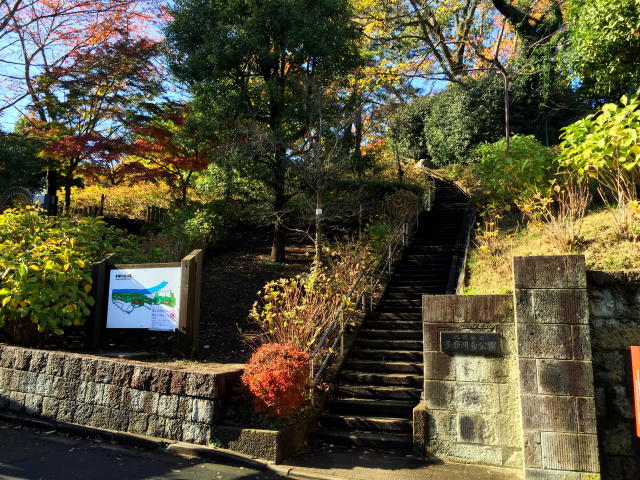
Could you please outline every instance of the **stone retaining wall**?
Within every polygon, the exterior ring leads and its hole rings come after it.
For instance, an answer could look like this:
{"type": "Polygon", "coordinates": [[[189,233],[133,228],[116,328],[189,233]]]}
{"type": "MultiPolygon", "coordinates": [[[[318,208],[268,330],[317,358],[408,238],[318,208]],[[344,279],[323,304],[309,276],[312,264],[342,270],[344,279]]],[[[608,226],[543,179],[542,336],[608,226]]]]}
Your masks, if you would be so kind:
{"type": "Polygon", "coordinates": [[[416,453],[447,461],[475,463],[516,468],[523,466],[522,443],[518,389],[518,363],[515,326],[513,319],[513,302],[511,296],[486,296],[424,295],[423,300],[424,360],[424,400],[414,411],[414,442],[416,453]],[[443,353],[440,344],[440,332],[462,332],[474,333],[497,333],[500,337],[500,355],[496,356],[466,354],[454,355],[443,353]]]}
{"type": "Polygon", "coordinates": [[[222,399],[243,371],[241,366],[220,367],[212,371],[190,371],[166,369],[134,362],[61,352],[36,350],[0,345],[0,410],[8,410],[61,422],[120,431],[206,445],[210,442],[213,426],[216,421],[222,399]]]}
{"type": "Polygon", "coordinates": [[[515,290],[514,297],[520,377],[520,399],[522,419],[525,479],[566,480],[598,479],[600,471],[596,425],[587,289],[584,256],[554,256],[549,257],[515,257],[513,265],[515,290]]]}
{"type": "Polygon", "coordinates": [[[640,479],[640,439],[635,434],[632,378],[629,346],[640,345],[640,271],[614,272],[587,271],[589,302],[597,421],[603,479],[632,480],[640,479]]]}

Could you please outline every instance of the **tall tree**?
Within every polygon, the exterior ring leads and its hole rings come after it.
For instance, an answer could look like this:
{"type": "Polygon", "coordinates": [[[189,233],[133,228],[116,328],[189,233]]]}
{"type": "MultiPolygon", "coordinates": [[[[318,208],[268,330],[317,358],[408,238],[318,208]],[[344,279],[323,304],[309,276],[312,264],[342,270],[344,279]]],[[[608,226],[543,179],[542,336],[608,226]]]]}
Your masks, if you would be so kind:
{"type": "Polygon", "coordinates": [[[342,74],[354,67],[358,60],[357,42],[359,35],[351,16],[351,10],[346,0],[269,0],[258,2],[247,0],[177,0],[172,12],[174,19],[167,32],[168,39],[175,52],[173,68],[178,77],[188,82],[197,96],[207,98],[204,103],[215,104],[220,115],[254,123],[268,139],[266,148],[251,159],[257,171],[267,173],[264,179],[273,192],[274,232],[271,259],[278,262],[285,260],[285,239],[284,218],[289,198],[286,187],[290,166],[290,146],[309,129],[305,101],[308,95],[308,79],[313,76],[318,82],[342,74]]]}
{"type": "Polygon", "coordinates": [[[621,95],[636,92],[640,87],[640,3],[636,0],[570,0],[568,4],[568,12],[570,45],[568,51],[570,64],[574,73],[579,77],[583,85],[595,99],[617,101],[621,95]]]}
{"type": "Polygon", "coordinates": [[[35,190],[42,188],[44,166],[42,160],[37,157],[38,150],[41,146],[38,142],[32,139],[14,134],[6,134],[0,131],[0,193],[11,187],[19,186],[35,190]]]}
{"type": "Polygon", "coordinates": [[[489,53],[502,61],[512,55],[514,50],[511,30],[505,27],[502,16],[497,15],[490,0],[465,0],[453,2],[446,0],[352,0],[358,7],[359,18],[364,19],[366,36],[375,44],[383,46],[396,57],[396,70],[399,75],[439,81],[460,82],[469,72],[469,68],[484,62],[489,53]]]}
{"type": "Polygon", "coordinates": [[[562,27],[564,22],[562,5],[564,4],[564,0],[527,0],[515,3],[510,0],[492,0],[494,6],[510,23],[513,27],[522,41],[529,47],[533,47],[538,44],[547,42],[562,27]]]}
{"type": "Polygon", "coordinates": [[[155,95],[159,89],[158,73],[150,60],[159,53],[158,43],[143,39],[134,40],[124,37],[117,41],[95,48],[79,51],[74,54],[72,66],[55,68],[37,78],[33,87],[36,95],[41,95],[44,100],[42,104],[50,120],[42,121],[39,114],[40,109],[38,105],[31,106],[31,113],[23,123],[23,130],[45,141],[45,146],[41,155],[50,161],[49,169],[57,173],[65,189],[65,211],[69,211],[71,199],[71,187],[76,184],[79,170],[101,164],[110,164],[117,160],[125,145],[126,132],[124,128],[124,122],[131,108],[155,95]]]}
{"type": "Polygon", "coordinates": [[[124,30],[129,36],[146,37],[152,34],[151,26],[160,13],[165,1],[140,0],[0,0],[0,112],[13,108],[23,108],[26,100],[33,105],[40,121],[53,121],[45,103],[46,92],[36,90],[35,79],[56,69],[70,66],[74,60],[74,55],[81,51],[102,46],[120,37],[124,30]]]}

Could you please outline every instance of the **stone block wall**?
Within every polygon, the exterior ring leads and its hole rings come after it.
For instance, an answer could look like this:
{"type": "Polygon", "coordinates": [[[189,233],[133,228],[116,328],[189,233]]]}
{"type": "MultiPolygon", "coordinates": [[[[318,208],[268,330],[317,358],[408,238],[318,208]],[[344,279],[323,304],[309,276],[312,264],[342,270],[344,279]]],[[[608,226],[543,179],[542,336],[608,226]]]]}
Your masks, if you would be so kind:
{"type": "Polygon", "coordinates": [[[146,435],[200,444],[208,444],[222,399],[242,372],[241,367],[226,367],[210,372],[172,370],[125,361],[61,352],[36,350],[0,345],[0,409],[44,418],[55,421],[146,435]]]}
{"type": "Polygon", "coordinates": [[[522,467],[522,445],[518,396],[518,368],[511,296],[469,296],[439,295],[423,297],[424,358],[425,362],[424,399],[414,412],[414,443],[429,456],[448,461],[514,467],[522,467]],[[501,338],[501,356],[461,354],[450,355],[441,352],[440,332],[498,333],[501,338]]]}
{"type": "Polygon", "coordinates": [[[635,480],[640,478],[640,441],[635,432],[632,377],[629,346],[640,345],[640,271],[614,272],[587,272],[595,390],[597,423],[600,447],[603,479],[635,480]]]}
{"type": "Polygon", "coordinates": [[[556,257],[514,257],[514,296],[423,296],[423,317],[425,376],[424,399],[414,411],[414,445],[419,453],[426,453],[443,460],[513,466],[522,464],[526,480],[628,480],[640,478],[640,439],[636,437],[631,366],[629,346],[640,345],[640,271],[610,272],[586,272],[583,256],[560,256],[556,257]],[[439,334],[443,332],[496,332],[502,337],[504,357],[479,357],[457,353],[450,356],[442,352],[439,334]]]}
{"type": "Polygon", "coordinates": [[[524,446],[525,479],[569,480],[599,477],[598,444],[597,440],[588,304],[584,256],[558,256],[554,257],[515,257],[513,266],[515,287],[514,293],[520,378],[520,393],[524,446]]]}

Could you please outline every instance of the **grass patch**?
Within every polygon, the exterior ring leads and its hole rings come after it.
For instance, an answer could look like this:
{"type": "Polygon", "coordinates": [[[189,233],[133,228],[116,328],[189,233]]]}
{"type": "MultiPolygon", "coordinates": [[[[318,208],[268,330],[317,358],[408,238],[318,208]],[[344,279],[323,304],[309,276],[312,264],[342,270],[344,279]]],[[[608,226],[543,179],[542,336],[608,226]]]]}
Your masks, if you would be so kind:
{"type": "Polygon", "coordinates": [[[581,228],[579,245],[572,251],[561,251],[553,245],[548,235],[541,226],[531,224],[525,227],[505,224],[497,237],[498,252],[493,255],[481,252],[477,247],[472,250],[469,256],[467,285],[464,294],[503,294],[513,292],[513,282],[511,264],[513,256],[525,256],[579,254],[585,255],[587,268],[593,270],[616,270],[635,269],[640,267],[640,242],[621,239],[617,235],[613,219],[610,212],[604,209],[591,212],[585,217],[581,228]]]}

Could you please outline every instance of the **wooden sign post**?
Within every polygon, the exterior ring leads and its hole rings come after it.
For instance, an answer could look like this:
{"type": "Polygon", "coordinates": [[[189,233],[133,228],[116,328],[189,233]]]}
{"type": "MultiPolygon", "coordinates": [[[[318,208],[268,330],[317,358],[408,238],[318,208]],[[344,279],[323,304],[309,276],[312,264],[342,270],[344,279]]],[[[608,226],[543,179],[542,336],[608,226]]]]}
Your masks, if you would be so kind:
{"type": "Polygon", "coordinates": [[[631,346],[632,373],[634,392],[635,415],[636,425],[636,433],[637,437],[640,437],[640,346],[631,346]]]}
{"type": "Polygon", "coordinates": [[[188,357],[192,357],[196,355],[198,347],[200,311],[201,290],[203,263],[203,250],[195,250],[185,257],[181,263],[182,272],[181,285],[181,294],[182,298],[187,299],[180,306],[180,310],[178,328],[178,335],[179,349],[188,357]]]}
{"type": "Polygon", "coordinates": [[[194,250],[179,263],[123,265],[114,265],[111,256],[93,265],[93,296],[95,302],[87,329],[86,345],[89,350],[99,350],[103,345],[105,329],[149,330],[175,332],[180,350],[185,356],[195,356],[198,348],[199,322],[203,260],[203,250],[194,250]]]}

